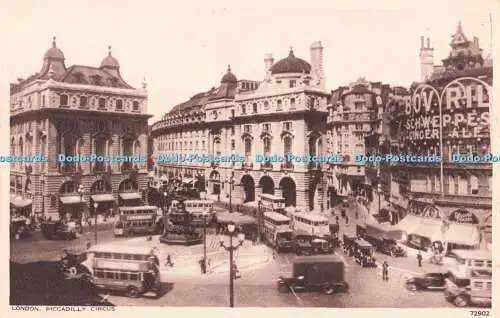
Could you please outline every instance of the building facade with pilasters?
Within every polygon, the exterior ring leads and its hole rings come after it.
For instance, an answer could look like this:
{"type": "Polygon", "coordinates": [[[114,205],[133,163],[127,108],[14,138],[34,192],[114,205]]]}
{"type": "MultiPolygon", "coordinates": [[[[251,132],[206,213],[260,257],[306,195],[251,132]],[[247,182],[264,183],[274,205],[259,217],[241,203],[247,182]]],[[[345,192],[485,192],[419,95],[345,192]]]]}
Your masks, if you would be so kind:
{"type": "Polygon", "coordinates": [[[156,169],[159,174],[179,175],[188,183],[193,182],[198,189],[206,191],[207,197],[228,202],[230,194],[233,203],[257,202],[261,193],[275,194],[284,197],[287,206],[293,206],[305,211],[326,209],[325,198],[326,189],[324,174],[325,164],[291,161],[264,163],[257,160],[257,156],[316,155],[326,154],[326,121],[329,92],[325,90],[325,79],[323,71],[323,48],[320,42],[314,42],[310,48],[311,63],[296,57],[291,49],[288,56],[274,63],[272,55],[266,55],[264,61],[265,76],[263,81],[238,81],[229,69],[222,79],[220,87],[196,95],[187,102],[175,107],[160,121],[153,125],[154,147],[156,154],[180,154],[193,153],[211,155],[238,155],[244,158],[244,162],[166,164],[158,163],[156,169]]]}
{"type": "Polygon", "coordinates": [[[111,48],[99,67],[76,65],[66,68],[64,53],[56,46],[55,37],[52,46],[45,54],[41,71],[26,79],[20,79],[10,87],[11,97],[10,114],[11,140],[11,155],[18,156],[44,155],[48,162],[17,162],[11,164],[11,204],[15,206],[20,202],[33,205],[29,212],[55,219],[65,218],[80,219],[85,211],[93,213],[97,205],[97,213],[107,212],[119,205],[140,204],[147,185],[147,120],[147,95],[145,82],[142,89],[135,89],[121,78],[119,62],[112,56],[111,48]],[[136,157],[136,162],[68,162],[59,162],[60,153],[70,157],[83,155],[136,157]],[[144,161],[137,159],[144,156],[144,161]]]}

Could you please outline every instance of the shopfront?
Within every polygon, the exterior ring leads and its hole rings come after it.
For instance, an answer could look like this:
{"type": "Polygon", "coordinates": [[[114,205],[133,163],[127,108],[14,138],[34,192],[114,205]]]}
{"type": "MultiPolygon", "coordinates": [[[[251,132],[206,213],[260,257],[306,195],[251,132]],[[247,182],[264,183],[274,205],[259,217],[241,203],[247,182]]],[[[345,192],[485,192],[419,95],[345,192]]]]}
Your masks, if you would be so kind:
{"type": "Polygon", "coordinates": [[[452,210],[447,213],[442,212],[447,208],[442,209],[433,205],[428,205],[424,208],[410,210],[411,214],[407,215],[397,226],[406,233],[406,244],[410,247],[425,251],[432,251],[440,254],[444,253],[449,255],[453,250],[474,249],[479,248],[481,238],[479,229],[477,225],[479,221],[476,215],[471,211],[464,209],[456,209],[452,210]]]}

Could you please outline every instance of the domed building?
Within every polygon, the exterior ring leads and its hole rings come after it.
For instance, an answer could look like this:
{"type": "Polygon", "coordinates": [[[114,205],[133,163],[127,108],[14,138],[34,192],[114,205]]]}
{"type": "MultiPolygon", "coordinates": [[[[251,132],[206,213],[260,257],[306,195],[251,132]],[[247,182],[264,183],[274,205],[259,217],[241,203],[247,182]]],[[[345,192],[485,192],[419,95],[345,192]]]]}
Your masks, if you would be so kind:
{"type": "Polygon", "coordinates": [[[225,162],[172,164],[157,164],[156,169],[157,176],[176,177],[206,193],[206,198],[256,207],[262,193],[270,197],[283,198],[286,206],[291,206],[305,210],[321,210],[327,206],[323,204],[324,185],[320,165],[287,161],[271,163],[265,163],[257,160],[264,155],[311,154],[322,154],[326,143],[325,127],[329,92],[325,90],[325,79],[323,71],[323,48],[320,42],[314,42],[310,49],[310,63],[296,56],[292,49],[284,59],[275,62],[271,54],[264,55],[264,76],[262,81],[238,80],[230,66],[222,77],[218,87],[195,95],[187,101],[176,106],[152,127],[154,153],[167,155],[182,154],[198,154],[240,157],[238,161],[225,162]]]}
{"type": "Polygon", "coordinates": [[[147,175],[146,162],[80,162],[58,161],[59,155],[72,156],[88,155],[105,156],[147,156],[147,119],[152,116],[147,114],[147,93],[145,85],[139,90],[131,86],[121,77],[119,61],[112,56],[111,47],[99,67],[78,65],[66,67],[64,52],[57,46],[55,37],[51,46],[44,55],[41,70],[35,74],[10,85],[10,96],[11,154],[17,156],[44,155],[49,162],[35,164],[31,162],[11,163],[11,208],[27,216],[32,213],[49,217],[55,220],[62,218],[80,220],[84,214],[104,213],[135,200],[138,205],[143,196],[141,192],[147,187],[147,175]]]}

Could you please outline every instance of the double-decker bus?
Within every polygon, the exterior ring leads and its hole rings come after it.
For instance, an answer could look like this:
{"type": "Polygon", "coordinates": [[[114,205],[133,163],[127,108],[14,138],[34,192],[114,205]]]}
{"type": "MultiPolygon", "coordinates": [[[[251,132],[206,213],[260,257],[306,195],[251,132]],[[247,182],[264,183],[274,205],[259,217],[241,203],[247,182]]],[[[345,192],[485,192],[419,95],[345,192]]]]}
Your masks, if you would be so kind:
{"type": "Polygon", "coordinates": [[[158,297],[161,293],[161,285],[159,269],[159,260],[155,252],[155,248],[148,247],[132,246],[121,244],[100,244],[92,247],[87,251],[88,255],[87,260],[81,264],[86,266],[90,273],[90,282],[96,287],[109,290],[125,292],[128,297],[136,298],[147,293],[151,292],[158,297]]]}
{"type": "Polygon", "coordinates": [[[285,209],[285,201],[283,197],[273,195],[265,193],[259,195],[262,212],[276,212],[281,214],[285,214],[284,207],[285,209]]]}
{"type": "Polygon", "coordinates": [[[266,241],[278,251],[292,248],[292,231],[290,227],[290,218],[279,213],[275,212],[266,212],[263,214],[264,228],[263,233],[266,241]]]}
{"type": "Polygon", "coordinates": [[[293,231],[299,233],[311,236],[313,238],[318,238],[323,239],[330,240],[330,234],[329,221],[326,217],[313,213],[297,212],[292,214],[292,218],[291,225],[293,231]]]}
{"type": "Polygon", "coordinates": [[[119,214],[117,215],[117,219],[114,225],[114,232],[115,236],[128,236],[140,233],[154,234],[157,230],[156,223],[158,216],[157,207],[153,206],[129,206],[124,207],[119,207],[119,214]]]}
{"type": "MultiPolygon", "coordinates": [[[[192,221],[192,225],[197,226],[203,226],[204,217],[206,219],[207,225],[211,224],[215,221],[215,217],[214,202],[211,200],[183,200],[184,208],[186,212],[191,214],[193,218],[192,221]]],[[[178,208],[179,200],[172,200],[170,211],[174,211],[178,208]]]]}

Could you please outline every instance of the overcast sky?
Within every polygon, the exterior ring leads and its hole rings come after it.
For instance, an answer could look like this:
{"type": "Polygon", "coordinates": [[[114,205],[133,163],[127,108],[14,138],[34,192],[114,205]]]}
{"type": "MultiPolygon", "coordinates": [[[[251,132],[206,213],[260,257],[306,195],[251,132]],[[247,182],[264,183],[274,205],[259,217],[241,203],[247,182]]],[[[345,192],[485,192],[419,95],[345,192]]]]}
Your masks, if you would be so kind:
{"type": "Polygon", "coordinates": [[[309,60],[309,46],[313,41],[321,40],[324,47],[324,62],[328,90],[347,84],[362,76],[368,80],[406,86],[419,79],[419,51],[421,35],[429,36],[435,51],[435,61],[439,61],[449,53],[451,37],[461,19],[465,34],[471,41],[473,36],[478,36],[486,56],[490,51],[490,36],[489,9],[476,6],[490,1],[416,1],[412,8],[401,8],[401,1],[349,1],[347,5],[336,1],[302,1],[292,5],[292,1],[206,1],[199,5],[192,1],[124,1],[104,0],[69,1],[65,0],[11,1],[1,0],[7,7],[8,16],[3,19],[7,50],[2,49],[7,66],[9,81],[14,81],[19,77],[26,77],[40,70],[44,54],[51,45],[52,36],[57,36],[57,46],[65,53],[67,67],[75,64],[97,66],[106,55],[108,45],[112,45],[113,54],[119,61],[123,78],[131,85],[139,88],[144,76],[148,84],[149,98],[149,112],[155,116],[151,123],[170,108],[197,93],[218,85],[229,63],[238,79],[262,80],[264,75],[264,53],[273,53],[275,61],[286,56],[292,46],[296,56],[309,60]]]}

